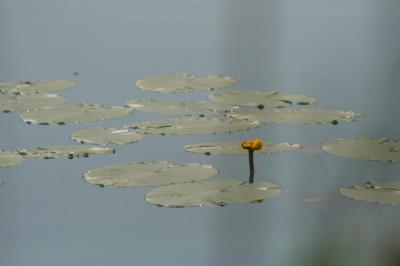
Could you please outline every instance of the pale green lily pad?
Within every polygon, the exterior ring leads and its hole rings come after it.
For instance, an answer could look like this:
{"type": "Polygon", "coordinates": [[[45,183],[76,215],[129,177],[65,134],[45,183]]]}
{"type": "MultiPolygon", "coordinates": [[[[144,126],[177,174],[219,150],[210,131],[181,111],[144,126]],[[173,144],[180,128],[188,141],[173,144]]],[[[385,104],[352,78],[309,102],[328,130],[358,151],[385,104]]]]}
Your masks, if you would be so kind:
{"type": "Polygon", "coordinates": [[[99,144],[103,145],[110,144],[129,144],[137,142],[142,139],[142,135],[136,132],[127,129],[105,128],[90,128],[92,129],[83,130],[72,134],[71,137],[74,140],[78,142],[84,143],[99,144]]]}
{"type": "Polygon", "coordinates": [[[110,107],[106,107],[95,104],[91,105],[86,104],[82,104],[77,106],[71,106],[65,105],[56,107],[46,108],[41,109],[30,112],[23,113],[21,117],[24,122],[31,124],[56,124],[79,123],[97,122],[98,121],[113,119],[122,117],[127,116],[133,113],[133,108],[129,107],[116,106],[110,107]]]}
{"type": "Polygon", "coordinates": [[[134,123],[128,126],[128,127],[138,131],[139,133],[150,134],[160,134],[164,135],[169,134],[210,134],[227,133],[235,131],[239,131],[258,127],[261,124],[257,121],[233,120],[207,119],[203,119],[188,118],[184,119],[176,119],[156,121],[146,121],[142,122],[134,123]]]}
{"type": "Polygon", "coordinates": [[[321,148],[325,151],[331,154],[344,157],[356,159],[372,160],[387,161],[400,161],[400,143],[397,141],[393,141],[386,139],[373,140],[361,139],[357,139],[353,140],[349,139],[339,139],[330,140],[322,144],[321,148]]]}
{"type": "Polygon", "coordinates": [[[295,104],[306,105],[316,103],[317,101],[315,98],[303,95],[293,94],[283,94],[277,91],[227,91],[223,92],[216,92],[209,95],[209,100],[222,104],[249,106],[276,107],[282,107],[289,106],[295,104]]]}
{"type": "Polygon", "coordinates": [[[35,149],[22,149],[18,150],[18,153],[32,159],[47,159],[66,158],[70,158],[70,159],[78,157],[88,157],[89,155],[115,153],[115,149],[110,148],[106,147],[93,146],[81,145],[69,145],[67,146],[53,146],[39,147],[35,149]]]}
{"type": "Polygon", "coordinates": [[[84,174],[85,180],[89,183],[102,186],[111,187],[132,187],[155,186],[202,180],[207,179],[217,174],[218,172],[215,168],[210,165],[198,164],[191,163],[182,165],[176,165],[170,162],[164,161],[160,161],[156,162],[149,162],[131,163],[123,165],[111,165],[102,167],[89,171],[84,174]]]}
{"type": "Polygon", "coordinates": [[[136,110],[139,111],[170,115],[203,116],[217,115],[219,113],[224,113],[239,108],[236,106],[223,105],[207,101],[184,101],[162,100],[134,100],[127,103],[128,106],[132,107],[136,110]]]}
{"type": "Polygon", "coordinates": [[[400,204],[400,181],[380,182],[368,181],[365,188],[357,186],[354,186],[346,188],[340,188],[340,193],[345,196],[353,199],[358,200],[364,201],[372,203],[391,204],[400,204]]]}
{"type": "Polygon", "coordinates": [[[43,81],[27,81],[23,82],[5,83],[0,83],[0,92],[4,93],[15,92],[29,93],[36,92],[41,92],[50,93],[74,87],[78,84],[74,81],[68,80],[47,80],[43,81]]]}
{"type": "Polygon", "coordinates": [[[215,89],[224,87],[232,85],[236,83],[236,81],[230,77],[224,76],[209,75],[205,77],[196,77],[195,75],[187,74],[178,74],[174,75],[165,75],[150,77],[144,79],[136,81],[136,86],[145,91],[152,91],[166,93],[173,93],[188,92],[206,90],[215,89]]]}
{"type": "Polygon", "coordinates": [[[4,151],[0,151],[0,168],[2,168],[17,165],[23,162],[23,160],[22,156],[17,153],[18,152],[4,151]]]}
{"type": "MultiPolygon", "coordinates": [[[[217,142],[205,143],[190,145],[185,145],[184,147],[185,151],[197,153],[202,153],[208,155],[241,155],[246,154],[249,152],[241,147],[241,141],[225,141],[223,142],[217,142]]],[[[275,143],[264,142],[263,148],[254,152],[268,153],[266,154],[273,153],[289,151],[293,151],[301,148],[302,146],[298,144],[280,143],[275,144],[275,143]]]]}
{"type": "Polygon", "coordinates": [[[224,206],[228,204],[247,203],[258,203],[268,198],[278,195],[281,191],[280,185],[266,182],[258,183],[248,183],[240,180],[228,179],[226,180],[218,180],[195,182],[171,185],[153,189],[146,194],[145,200],[150,203],[160,206],[169,207],[221,206],[224,206]]]}
{"type": "Polygon", "coordinates": [[[40,109],[40,108],[57,106],[63,104],[66,100],[66,99],[55,94],[41,93],[37,93],[33,94],[0,94],[0,110],[4,112],[11,112],[15,111],[24,112],[36,109],[40,109]]]}
{"type": "Polygon", "coordinates": [[[271,109],[259,110],[249,111],[251,110],[243,111],[236,111],[231,113],[230,116],[237,119],[241,119],[253,121],[258,121],[262,123],[315,123],[319,124],[324,123],[330,123],[335,124],[343,122],[350,122],[355,120],[360,114],[355,113],[351,111],[322,110],[320,109],[301,109],[282,108],[278,109],[271,109]]]}

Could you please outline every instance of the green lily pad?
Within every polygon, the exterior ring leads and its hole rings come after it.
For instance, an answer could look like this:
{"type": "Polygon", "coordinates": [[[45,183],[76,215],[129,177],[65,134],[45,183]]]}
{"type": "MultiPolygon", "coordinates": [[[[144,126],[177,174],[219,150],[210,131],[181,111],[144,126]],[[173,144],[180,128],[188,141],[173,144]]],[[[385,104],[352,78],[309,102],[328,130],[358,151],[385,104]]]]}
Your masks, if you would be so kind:
{"type": "Polygon", "coordinates": [[[368,181],[365,188],[357,186],[348,187],[346,188],[340,188],[340,193],[345,196],[353,199],[358,200],[364,201],[372,203],[391,204],[400,204],[400,181],[380,182],[368,181]]]}
{"type": "Polygon", "coordinates": [[[60,105],[64,103],[66,99],[55,94],[41,93],[35,94],[0,94],[0,110],[4,112],[11,112],[15,111],[24,112],[42,108],[46,107],[47,108],[60,105]]]}
{"type": "Polygon", "coordinates": [[[106,107],[95,104],[94,105],[83,104],[76,106],[70,106],[66,105],[48,108],[41,109],[30,112],[23,113],[21,117],[24,122],[31,124],[61,124],[61,125],[69,123],[82,123],[95,122],[105,120],[118,118],[129,115],[133,113],[133,108],[120,106],[106,107]]]}
{"type": "Polygon", "coordinates": [[[315,98],[303,95],[291,94],[283,94],[277,91],[226,91],[224,92],[215,92],[209,95],[209,100],[222,104],[236,105],[247,106],[255,106],[278,107],[282,107],[289,106],[293,104],[297,104],[304,105],[316,103],[317,100],[315,98]]]}
{"type": "Polygon", "coordinates": [[[106,147],[93,146],[79,145],[70,145],[66,146],[55,146],[39,147],[35,149],[22,149],[18,150],[18,153],[32,159],[47,159],[66,158],[87,157],[90,155],[99,154],[103,154],[114,153],[115,149],[110,148],[106,147]]]}
{"type": "Polygon", "coordinates": [[[17,165],[23,162],[23,158],[16,152],[6,151],[0,151],[0,168],[2,168],[17,165]]]}
{"type": "Polygon", "coordinates": [[[105,128],[90,128],[92,129],[83,130],[72,134],[71,137],[74,140],[78,142],[84,143],[99,144],[103,145],[110,144],[129,144],[137,142],[142,139],[142,135],[136,132],[131,131],[127,129],[105,128]]]}
{"type": "Polygon", "coordinates": [[[66,80],[48,80],[44,81],[27,81],[23,82],[5,83],[0,83],[0,93],[19,92],[25,93],[40,92],[50,93],[74,87],[78,84],[74,81],[66,80]]]}
{"type": "Polygon", "coordinates": [[[164,161],[160,161],[156,162],[149,162],[131,163],[123,165],[111,165],[102,167],[89,171],[84,174],[85,180],[89,183],[102,186],[111,187],[132,187],[155,186],[162,185],[207,179],[217,174],[218,172],[215,168],[210,165],[198,164],[191,163],[182,165],[176,165],[170,162],[164,161]]]}
{"type": "Polygon", "coordinates": [[[166,93],[176,93],[197,91],[215,89],[224,87],[232,85],[236,83],[236,81],[230,77],[224,76],[209,75],[205,77],[196,77],[195,75],[187,74],[177,74],[175,75],[165,75],[150,77],[140,80],[136,81],[136,86],[145,91],[152,91],[166,93]]]}
{"type": "Polygon", "coordinates": [[[138,131],[139,133],[150,134],[160,134],[164,135],[169,134],[210,134],[227,133],[235,131],[239,131],[254,128],[260,126],[260,123],[257,121],[231,120],[209,119],[203,119],[188,118],[184,119],[176,119],[156,121],[147,121],[134,123],[128,126],[128,127],[138,131]]]}
{"type": "Polygon", "coordinates": [[[183,101],[161,100],[134,100],[127,103],[128,106],[132,107],[136,110],[139,111],[170,115],[205,116],[215,115],[219,113],[223,113],[228,112],[238,107],[214,103],[207,101],[183,101]]]}
{"type": "Polygon", "coordinates": [[[251,110],[243,111],[236,111],[231,113],[230,116],[237,119],[241,119],[253,121],[258,121],[262,123],[315,123],[319,124],[324,123],[329,123],[336,124],[340,122],[349,122],[354,121],[356,117],[361,116],[351,111],[324,110],[318,109],[300,109],[282,108],[280,109],[270,109],[250,111],[251,110]]]}
{"type": "Polygon", "coordinates": [[[363,139],[339,139],[330,140],[322,144],[321,148],[325,151],[331,154],[348,158],[369,160],[388,161],[400,161],[400,143],[397,141],[393,141],[386,139],[373,140],[363,139]]]}
{"type": "Polygon", "coordinates": [[[268,198],[278,195],[281,191],[280,185],[266,182],[258,183],[249,183],[238,180],[228,179],[226,180],[218,180],[194,182],[159,187],[152,190],[146,194],[145,200],[150,203],[160,206],[169,207],[224,206],[228,204],[247,203],[258,203],[268,198]]]}
{"type": "MultiPolygon", "coordinates": [[[[185,145],[184,147],[185,151],[197,153],[201,153],[209,155],[241,155],[246,154],[249,152],[241,147],[241,141],[226,141],[224,142],[215,142],[198,144],[190,145],[185,145]]],[[[281,143],[277,143],[277,144],[265,142],[262,149],[254,152],[268,153],[266,154],[272,153],[297,150],[301,148],[302,146],[298,144],[281,143]]]]}

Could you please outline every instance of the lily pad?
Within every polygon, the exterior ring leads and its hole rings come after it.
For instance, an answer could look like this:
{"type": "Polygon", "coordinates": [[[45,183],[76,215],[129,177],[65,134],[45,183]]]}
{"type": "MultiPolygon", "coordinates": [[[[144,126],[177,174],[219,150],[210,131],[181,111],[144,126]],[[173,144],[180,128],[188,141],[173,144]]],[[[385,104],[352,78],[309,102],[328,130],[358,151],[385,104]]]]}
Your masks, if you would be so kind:
{"type": "Polygon", "coordinates": [[[319,124],[324,123],[329,123],[336,124],[340,122],[349,122],[354,121],[356,117],[361,116],[351,111],[324,110],[318,109],[299,109],[285,108],[283,109],[270,109],[251,111],[250,110],[244,111],[236,111],[231,113],[230,116],[237,119],[241,119],[253,121],[258,121],[262,123],[315,123],[319,124]]]}
{"type": "Polygon", "coordinates": [[[354,186],[346,188],[340,188],[340,193],[345,196],[353,199],[358,200],[364,201],[372,203],[391,204],[400,204],[400,181],[382,182],[368,181],[365,188],[357,186],[354,186]]]}
{"type": "Polygon", "coordinates": [[[61,125],[69,123],[85,123],[118,118],[129,115],[133,113],[133,108],[129,107],[116,106],[110,107],[106,107],[95,104],[91,105],[86,104],[82,104],[77,106],[70,106],[66,105],[55,107],[44,108],[30,112],[23,113],[21,117],[23,121],[29,124],[61,124],[61,125]]]}
{"type": "Polygon", "coordinates": [[[4,93],[15,92],[21,92],[25,93],[32,92],[43,92],[50,93],[74,87],[78,84],[74,81],[68,80],[47,80],[45,81],[27,81],[23,82],[5,83],[0,83],[0,92],[4,93]]]}
{"type": "Polygon", "coordinates": [[[138,131],[139,133],[150,134],[160,134],[164,135],[169,134],[210,134],[227,133],[235,131],[239,131],[258,127],[261,124],[257,121],[231,120],[209,119],[203,119],[187,118],[185,119],[176,119],[156,121],[149,121],[134,123],[128,126],[128,127],[138,131]]]}
{"type": "Polygon", "coordinates": [[[348,158],[369,160],[390,161],[400,161],[400,144],[398,141],[394,141],[386,139],[373,140],[363,139],[339,139],[330,140],[322,144],[321,148],[325,151],[331,154],[348,158]]]}
{"type": "Polygon", "coordinates": [[[0,151],[0,168],[2,168],[17,165],[23,162],[23,158],[17,152],[5,151],[0,151]]]}
{"type": "MultiPolygon", "coordinates": [[[[241,147],[241,141],[226,141],[224,142],[215,142],[198,144],[190,145],[185,145],[184,147],[185,151],[197,153],[201,153],[209,155],[241,155],[246,154],[249,152],[241,147]]],[[[298,144],[281,143],[277,143],[277,144],[265,142],[261,150],[257,150],[256,152],[267,153],[267,154],[272,153],[297,150],[301,148],[302,146],[298,144]]]]}
{"type": "Polygon", "coordinates": [[[83,130],[72,134],[71,137],[74,140],[78,142],[84,143],[99,144],[103,145],[110,144],[129,144],[137,142],[142,139],[142,135],[136,132],[131,131],[127,129],[105,128],[90,128],[92,129],[83,130]]]}
{"type": "Polygon", "coordinates": [[[317,101],[315,98],[303,95],[293,94],[283,94],[277,91],[227,91],[223,92],[215,92],[209,95],[209,100],[222,104],[236,105],[247,106],[256,106],[277,107],[282,107],[289,106],[294,104],[305,105],[316,103],[317,101]]]}
{"type": "Polygon", "coordinates": [[[248,183],[240,180],[229,179],[225,180],[219,180],[195,182],[172,185],[156,188],[147,193],[145,199],[148,202],[160,206],[169,207],[224,206],[228,204],[241,203],[258,203],[268,198],[278,195],[281,191],[280,185],[266,182],[258,183],[248,183]]]}
{"type": "Polygon", "coordinates": [[[136,81],[136,86],[145,91],[152,91],[166,93],[173,93],[188,92],[206,90],[215,89],[224,87],[232,85],[236,83],[236,81],[230,77],[224,76],[209,75],[205,77],[196,77],[195,75],[187,74],[178,74],[174,75],[165,75],[150,77],[144,79],[136,81]]]}
{"type": "Polygon", "coordinates": [[[131,163],[123,165],[111,165],[102,167],[86,172],[84,176],[86,181],[92,184],[109,187],[133,187],[154,186],[202,180],[207,179],[217,174],[218,172],[215,168],[210,165],[198,164],[193,163],[181,165],[176,165],[170,162],[164,161],[159,161],[157,162],[149,162],[131,163]]]}
{"type": "Polygon", "coordinates": [[[66,99],[55,94],[41,93],[33,94],[0,94],[0,110],[4,112],[10,112],[17,111],[24,112],[36,109],[47,107],[47,108],[63,104],[66,100],[66,99]]]}
{"type": "Polygon", "coordinates": [[[223,113],[228,112],[239,107],[223,105],[207,101],[183,101],[161,100],[134,100],[127,103],[128,106],[132,107],[136,110],[139,111],[171,115],[204,116],[215,115],[218,113],[223,113]]]}
{"type": "Polygon", "coordinates": [[[70,158],[70,159],[78,157],[88,157],[89,155],[100,154],[114,153],[115,149],[110,148],[106,147],[93,146],[79,145],[70,145],[66,146],[55,146],[39,147],[35,149],[22,149],[18,150],[18,153],[32,159],[47,159],[66,158],[70,158]]]}

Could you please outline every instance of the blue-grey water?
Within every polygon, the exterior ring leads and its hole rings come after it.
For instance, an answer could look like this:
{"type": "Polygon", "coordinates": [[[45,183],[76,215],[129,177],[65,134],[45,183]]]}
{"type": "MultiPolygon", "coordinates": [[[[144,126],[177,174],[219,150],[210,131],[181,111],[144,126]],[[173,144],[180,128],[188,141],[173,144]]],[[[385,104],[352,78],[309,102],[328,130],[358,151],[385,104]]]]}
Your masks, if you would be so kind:
{"type": "MultiPolygon", "coordinates": [[[[167,95],[141,92],[133,86],[134,80],[153,75],[186,72],[201,75],[211,74],[230,75],[239,81],[234,89],[279,90],[313,96],[319,99],[318,108],[351,110],[365,114],[356,123],[336,125],[267,125],[251,131],[223,135],[169,136],[147,136],[137,144],[117,147],[117,154],[70,160],[27,160],[21,165],[0,170],[0,175],[7,177],[0,189],[0,266],[43,265],[190,265],[194,266],[213,265],[399,265],[399,256],[389,256],[400,252],[399,207],[364,203],[342,197],[338,192],[339,187],[361,184],[368,180],[399,180],[400,165],[396,163],[372,162],[335,157],[321,151],[318,146],[325,140],[336,137],[399,138],[400,56],[400,2],[396,0],[281,0],[247,1],[232,0],[202,1],[117,0],[113,1],[1,0],[0,7],[0,82],[46,79],[73,79],[80,83],[77,87],[60,93],[74,104],[84,102],[118,106],[132,99],[207,99],[207,93],[167,95]],[[97,187],[84,182],[82,175],[87,170],[107,164],[155,160],[170,160],[177,163],[196,162],[212,164],[220,170],[219,178],[247,178],[247,158],[239,156],[206,156],[183,152],[183,145],[208,141],[261,137],[267,141],[299,143],[305,145],[302,151],[255,157],[257,180],[277,182],[284,188],[282,194],[259,205],[240,205],[210,208],[161,208],[146,204],[143,199],[148,189],[110,189],[97,187]]],[[[20,121],[18,113],[0,114],[0,149],[9,150],[49,145],[73,144],[68,134],[94,125],[43,126],[27,125],[20,121]]],[[[166,118],[162,116],[138,112],[129,117],[98,123],[98,125],[118,127],[135,121],[166,118]]]]}

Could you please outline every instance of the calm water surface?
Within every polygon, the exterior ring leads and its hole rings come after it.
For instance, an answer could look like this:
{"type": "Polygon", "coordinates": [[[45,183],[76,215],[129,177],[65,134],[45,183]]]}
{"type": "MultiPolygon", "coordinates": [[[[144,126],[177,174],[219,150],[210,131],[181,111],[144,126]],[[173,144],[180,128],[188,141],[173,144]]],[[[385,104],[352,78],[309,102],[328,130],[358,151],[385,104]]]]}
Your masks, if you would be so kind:
{"type": "MultiPolygon", "coordinates": [[[[132,85],[135,80],[152,75],[180,72],[229,75],[239,80],[234,89],[281,90],[285,92],[306,94],[320,99],[317,107],[350,110],[365,114],[355,123],[334,125],[267,125],[251,131],[215,136],[147,136],[137,144],[118,147],[116,155],[93,156],[86,159],[27,160],[21,165],[1,170],[0,175],[8,177],[0,189],[0,265],[199,265],[400,265],[388,259],[399,252],[399,207],[363,203],[344,198],[338,192],[338,187],[364,183],[368,180],[396,180],[400,178],[400,165],[396,163],[372,162],[335,157],[322,152],[318,146],[325,140],[336,137],[399,138],[400,31],[399,26],[400,2],[393,0],[228,1],[144,1],[134,0],[98,1],[2,0],[0,4],[0,82],[46,79],[73,79],[79,82],[79,87],[60,93],[73,104],[82,102],[118,105],[137,98],[206,99],[207,93],[168,95],[140,92],[132,85]],[[85,171],[106,164],[169,159],[178,163],[195,162],[212,164],[220,170],[219,178],[247,178],[247,158],[238,156],[205,156],[183,152],[183,145],[200,142],[248,138],[259,137],[268,141],[300,143],[306,147],[303,151],[256,157],[256,180],[278,182],[284,189],[282,194],[262,204],[207,208],[159,208],[145,203],[143,199],[147,189],[104,189],[85,183],[82,176],[85,171]]],[[[68,134],[94,125],[48,126],[27,125],[19,121],[19,113],[0,114],[0,149],[6,150],[51,145],[73,144],[68,134]]],[[[130,117],[99,123],[100,126],[119,126],[136,121],[167,117],[151,114],[137,113],[130,117]]]]}

